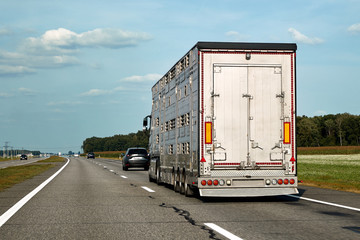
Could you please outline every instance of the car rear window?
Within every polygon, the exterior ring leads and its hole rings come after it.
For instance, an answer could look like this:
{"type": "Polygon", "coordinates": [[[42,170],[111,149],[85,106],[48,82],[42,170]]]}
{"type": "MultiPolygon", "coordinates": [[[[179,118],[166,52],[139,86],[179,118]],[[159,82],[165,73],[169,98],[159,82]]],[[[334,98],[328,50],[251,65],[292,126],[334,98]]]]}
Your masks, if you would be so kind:
{"type": "Polygon", "coordinates": [[[147,151],[144,149],[130,149],[129,151],[129,155],[136,154],[138,154],[147,155],[147,151]]]}

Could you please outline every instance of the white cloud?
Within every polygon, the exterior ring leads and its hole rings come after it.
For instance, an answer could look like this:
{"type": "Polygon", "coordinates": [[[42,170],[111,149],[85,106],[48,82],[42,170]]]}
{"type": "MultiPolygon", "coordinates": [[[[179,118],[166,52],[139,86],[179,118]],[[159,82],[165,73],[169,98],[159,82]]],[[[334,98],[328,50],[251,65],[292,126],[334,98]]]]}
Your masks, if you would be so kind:
{"type": "Polygon", "coordinates": [[[357,34],[355,33],[360,33],[360,23],[356,23],[356,24],[351,25],[347,30],[352,33],[357,34]]]}
{"type": "Polygon", "coordinates": [[[323,116],[327,114],[327,112],[323,110],[319,110],[315,112],[314,115],[315,116],[323,116]]]}
{"type": "Polygon", "coordinates": [[[35,70],[25,66],[14,66],[4,65],[0,65],[0,76],[5,75],[18,75],[30,73],[34,73],[35,71],[35,70]]]}
{"type": "Polygon", "coordinates": [[[225,35],[236,41],[243,41],[249,39],[249,36],[247,35],[243,35],[236,31],[229,31],[225,33],[225,35]]]}
{"type": "Polygon", "coordinates": [[[152,81],[156,81],[160,79],[163,76],[159,74],[148,74],[143,76],[138,75],[134,75],[134,76],[127,77],[121,80],[121,81],[136,82],[152,81]]]}
{"type": "Polygon", "coordinates": [[[316,45],[314,44],[319,44],[324,42],[325,41],[319,38],[315,37],[313,37],[311,38],[301,33],[295,29],[293,28],[289,28],[288,30],[291,34],[293,38],[296,42],[307,44],[316,45]]]}
{"type": "Polygon", "coordinates": [[[23,51],[37,51],[41,50],[45,52],[54,53],[52,52],[71,53],[79,48],[86,47],[92,48],[96,47],[113,48],[120,48],[138,45],[140,41],[146,41],[152,38],[146,33],[124,31],[120,29],[112,29],[108,28],[104,29],[96,29],[81,33],[76,33],[64,28],[59,28],[55,30],[48,30],[39,38],[31,37],[27,39],[22,47],[23,51]]]}
{"type": "Polygon", "coordinates": [[[97,96],[110,94],[113,92],[110,90],[94,89],[92,89],[88,91],[80,94],[82,96],[97,96]]]}
{"type": "Polygon", "coordinates": [[[0,36],[8,36],[13,34],[14,33],[10,30],[6,28],[0,28],[0,36]]]}
{"type": "Polygon", "coordinates": [[[22,95],[33,96],[36,94],[36,91],[32,90],[33,89],[23,88],[24,87],[18,89],[18,90],[22,95]]]}
{"type": "Polygon", "coordinates": [[[9,93],[5,92],[0,92],[0,98],[3,98],[12,97],[13,95],[9,93]]]}
{"type": "Polygon", "coordinates": [[[97,96],[108,95],[112,94],[116,92],[125,90],[126,89],[121,86],[114,88],[110,90],[100,89],[92,89],[86,92],[80,94],[80,96],[97,96]]]}
{"type": "Polygon", "coordinates": [[[84,104],[84,102],[78,101],[62,101],[54,102],[56,101],[52,101],[48,103],[47,106],[71,106],[84,104]]]}
{"type": "MultiPolygon", "coordinates": [[[[74,55],[78,53],[80,48],[95,48],[99,47],[108,48],[122,48],[135,46],[144,41],[150,40],[151,36],[148,33],[124,31],[120,29],[113,29],[109,28],[101,29],[96,29],[81,33],[76,33],[64,28],[60,28],[47,31],[39,37],[30,37],[24,40],[18,47],[17,52],[10,52],[0,49],[0,75],[16,75],[36,72],[37,68],[56,68],[80,64],[80,60],[74,55]]],[[[9,34],[8,30],[4,29],[0,29],[0,35],[9,34]]]]}

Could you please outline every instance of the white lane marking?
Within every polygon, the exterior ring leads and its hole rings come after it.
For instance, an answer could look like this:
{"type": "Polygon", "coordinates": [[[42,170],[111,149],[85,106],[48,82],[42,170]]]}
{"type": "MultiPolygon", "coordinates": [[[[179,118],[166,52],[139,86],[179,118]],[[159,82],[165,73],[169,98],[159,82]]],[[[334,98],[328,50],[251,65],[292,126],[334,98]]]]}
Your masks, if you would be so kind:
{"type": "Polygon", "coordinates": [[[127,178],[129,178],[123,175],[120,176],[125,179],[127,178]]]}
{"type": "Polygon", "coordinates": [[[143,189],[149,192],[155,192],[155,191],[145,186],[142,186],[143,189]]]}
{"type": "Polygon", "coordinates": [[[242,239],[231,233],[215,224],[211,223],[205,223],[203,224],[210,228],[231,240],[242,240],[242,239]]]}
{"type": "Polygon", "coordinates": [[[111,169],[109,171],[113,173],[115,171],[111,169]]]}
{"type": "Polygon", "coordinates": [[[341,208],[343,208],[351,210],[358,211],[360,212],[360,209],[358,208],[351,207],[343,205],[327,202],[314,199],[303,197],[298,196],[294,195],[287,195],[287,196],[295,198],[309,201],[322,204],[333,206],[341,208]]]}
{"type": "Polygon", "coordinates": [[[4,224],[20,209],[34,196],[40,191],[51,181],[67,166],[71,159],[67,158],[67,163],[54,174],[36,188],[19,201],[13,206],[3,214],[0,217],[0,227],[4,224]]]}

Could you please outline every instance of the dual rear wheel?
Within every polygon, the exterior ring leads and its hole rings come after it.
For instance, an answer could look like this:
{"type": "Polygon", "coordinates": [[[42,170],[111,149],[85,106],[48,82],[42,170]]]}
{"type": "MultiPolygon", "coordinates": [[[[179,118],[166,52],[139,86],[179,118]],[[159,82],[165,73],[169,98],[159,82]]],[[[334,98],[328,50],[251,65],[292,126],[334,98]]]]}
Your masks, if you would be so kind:
{"type": "Polygon", "coordinates": [[[175,192],[179,192],[180,194],[184,194],[186,197],[193,196],[193,191],[189,185],[188,182],[187,176],[184,171],[180,173],[180,171],[175,172],[173,174],[173,182],[174,190],[175,192]]]}

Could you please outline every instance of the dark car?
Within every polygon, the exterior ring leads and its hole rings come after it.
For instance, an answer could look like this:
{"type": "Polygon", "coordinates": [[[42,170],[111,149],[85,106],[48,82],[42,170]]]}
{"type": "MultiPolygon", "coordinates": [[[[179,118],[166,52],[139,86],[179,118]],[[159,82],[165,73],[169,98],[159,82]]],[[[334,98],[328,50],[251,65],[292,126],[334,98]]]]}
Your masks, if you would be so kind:
{"type": "Polygon", "coordinates": [[[89,152],[87,155],[87,159],[91,158],[94,159],[95,159],[95,154],[93,152],[89,152]]]}
{"type": "Polygon", "coordinates": [[[20,156],[20,160],[27,160],[27,158],[28,160],[27,155],[23,154],[20,156]]]}
{"type": "Polygon", "coordinates": [[[148,171],[150,163],[150,158],[148,153],[146,149],[144,148],[129,148],[123,158],[123,170],[128,170],[128,168],[137,167],[141,167],[148,171]]]}

